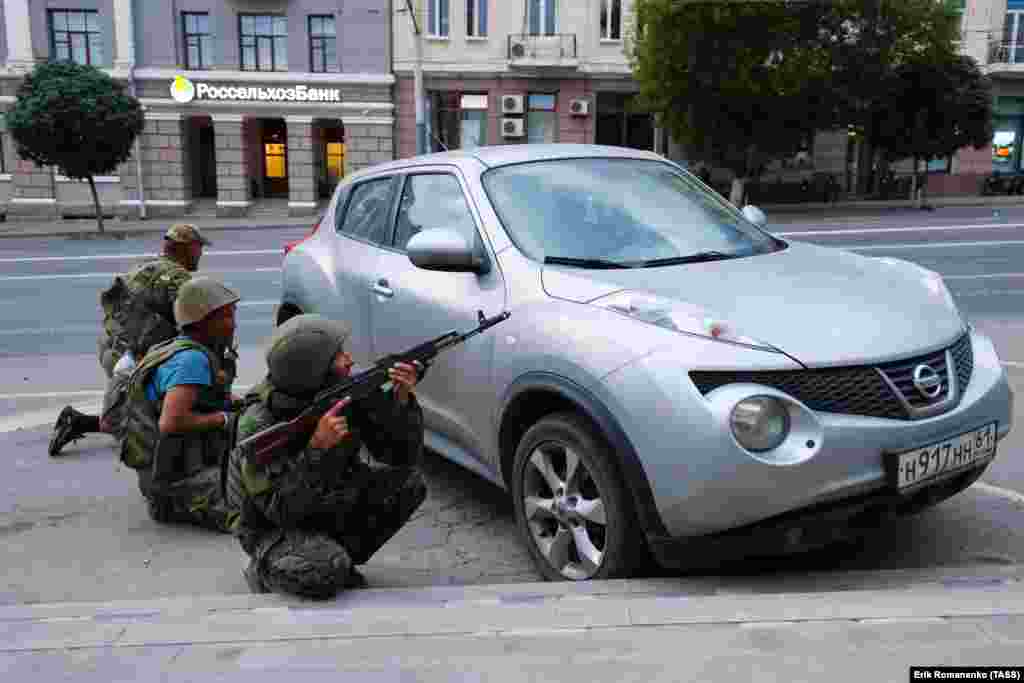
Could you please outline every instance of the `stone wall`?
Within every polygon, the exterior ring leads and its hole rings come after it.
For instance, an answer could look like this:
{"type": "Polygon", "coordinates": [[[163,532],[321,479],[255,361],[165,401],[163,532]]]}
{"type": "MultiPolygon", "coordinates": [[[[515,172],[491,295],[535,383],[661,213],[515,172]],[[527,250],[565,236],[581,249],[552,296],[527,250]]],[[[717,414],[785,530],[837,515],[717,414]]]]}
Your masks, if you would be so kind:
{"type": "Polygon", "coordinates": [[[358,171],[376,164],[392,160],[394,156],[393,135],[393,125],[368,124],[345,125],[346,152],[345,157],[345,175],[358,171]]]}
{"type": "Polygon", "coordinates": [[[251,203],[251,186],[249,176],[249,164],[246,148],[248,133],[245,123],[240,116],[222,115],[214,115],[213,122],[215,139],[217,168],[217,215],[223,217],[246,216],[251,203]]]}
{"type": "Polygon", "coordinates": [[[311,118],[288,117],[286,121],[287,135],[287,155],[289,191],[289,215],[294,216],[312,215],[317,212],[316,193],[316,169],[314,165],[313,138],[313,126],[311,118]]]}
{"type": "MultiPolygon", "coordinates": [[[[176,114],[147,115],[145,127],[139,138],[139,145],[142,157],[143,181],[147,216],[178,216],[188,211],[192,202],[185,130],[186,123],[176,114]]],[[[137,218],[140,212],[135,159],[134,154],[118,169],[124,198],[119,213],[123,217],[137,218]]]]}

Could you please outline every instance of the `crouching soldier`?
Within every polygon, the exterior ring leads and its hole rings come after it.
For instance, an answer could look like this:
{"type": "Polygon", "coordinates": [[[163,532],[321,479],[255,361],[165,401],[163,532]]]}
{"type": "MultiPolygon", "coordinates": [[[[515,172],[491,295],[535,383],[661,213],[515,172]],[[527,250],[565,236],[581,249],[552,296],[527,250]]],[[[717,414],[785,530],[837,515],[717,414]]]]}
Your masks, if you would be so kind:
{"type": "Polygon", "coordinates": [[[239,295],[211,278],[199,277],[181,286],[174,304],[175,319],[182,333],[179,337],[152,347],[131,373],[128,387],[125,430],[120,456],[123,463],[137,470],[140,490],[147,501],[151,518],[161,523],[188,523],[228,533],[237,514],[225,507],[221,472],[232,444],[237,417],[230,412],[236,400],[229,391],[235,378],[233,365],[224,368],[222,349],[231,345],[235,329],[235,311],[239,295]]]}
{"type": "MultiPolygon", "coordinates": [[[[412,388],[419,379],[416,366],[397,364],[389,372],[392,386],[352,405],[344,398],[320,418],[311,436],[256,462],[250,445],[236,447],[230,455],[225,492],[231,507],[240,511],[236,533],[251,562],[243,573],[253,592],[281,592],[323,600],[346,588],[365,586],[365,579],[355,567],[364,563],[403,526],[426,497],[426,486],[419,468],[423,451],[423,417],[412,388]],[[364,443],[375,463],[359,458],[364,443]]],[[[239,419],[237,441],[298,415],[320,391],[350,375],[352,358],[343,348],[351,330],[345,324],[314,315],[298,315],[277,328],[267,352],[268,374],[260,389],[259,400],[248,407],[239,419]]]]}

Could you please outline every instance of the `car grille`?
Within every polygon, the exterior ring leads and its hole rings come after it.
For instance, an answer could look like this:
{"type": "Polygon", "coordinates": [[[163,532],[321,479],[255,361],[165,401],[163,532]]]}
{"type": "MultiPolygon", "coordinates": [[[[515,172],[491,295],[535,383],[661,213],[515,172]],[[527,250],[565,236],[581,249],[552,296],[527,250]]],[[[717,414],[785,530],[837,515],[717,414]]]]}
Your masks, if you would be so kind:
{"type": "MultiPolygon", "coordinates": [[[[879,369],[900,391],[913,408],[926,408],[930,402],[920,396],[913,387],[911,373],[918,364],[926,363],[936,370],[942,380],[942,391],[935,401],[945,400],[948,394],[948,370],[944,350],[875,366],[856,366],[800,370],[772,371],[691,371],[690,377],[701,393],[706,394],[721,386],[737,383],[754,383],[769,386],[792,396],[813,410],[854,415],[909,420],[914,418],[880,374],[879,369]]],[[[951,352],[957,374],[958,394],[962,395],[970,379],[973,369],[973,357],[969,332],[947,349],[951,352]]]]}

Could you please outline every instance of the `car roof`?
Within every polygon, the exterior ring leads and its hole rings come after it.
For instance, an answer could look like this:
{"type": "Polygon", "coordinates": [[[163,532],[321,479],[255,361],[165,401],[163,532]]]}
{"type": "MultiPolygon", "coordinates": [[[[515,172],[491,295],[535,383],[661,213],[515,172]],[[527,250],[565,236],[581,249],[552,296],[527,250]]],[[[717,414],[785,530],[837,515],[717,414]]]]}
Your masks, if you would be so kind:
{"type": "Polygon", "coordinates": [[[665,157],[652,152],[625,147],[566,143],[493,145],[413,156],[373,165],[352,175],[357,177],[366,174],[393,171],[420,165],[445,164],[463,165],[467,162],[477,162],[489,168],[523,162],[569,158],[629,158],[668,161],[665,157]]]}

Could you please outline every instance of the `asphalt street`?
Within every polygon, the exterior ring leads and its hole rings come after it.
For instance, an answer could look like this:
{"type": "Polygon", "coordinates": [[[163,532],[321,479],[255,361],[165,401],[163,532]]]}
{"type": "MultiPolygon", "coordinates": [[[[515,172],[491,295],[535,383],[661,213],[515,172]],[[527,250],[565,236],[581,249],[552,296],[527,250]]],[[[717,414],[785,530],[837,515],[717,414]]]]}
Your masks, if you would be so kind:
{"type": "MultiPolygon", "coordinates": [[[[98,407],[104,380],[96,361],[96,341],[100,320],[98,294],[113,278],[156,250],[159,239],[147,235],[117,241],[52,238],[7,238],[0,241],[0,450],[4,471],[0,481],[0,537],[3,541],[5,571],[0,574],[0,603],[247,591],[238,572],[244,560],[233,539],[190,529],[158,527],[147,518],[130,471],[118,466],[107,437],[95,435],[68,447],[65,457],[50,460],[45,452],[50,426],[61,406],[70,403],[88,411],[98,407]]],[[[852,250],[867,255],[909,259],[940,273],[974,324],[992,337],[1019,394],[1024,388],[1024,266],[1024,209],[962,207],[932,211],[894,210],[878,215],[821,218],[805,215],[769,215],[769,230],[782,237],[852,250]]],[[[725,568],[735,572],[799,572],[811,569],[877,569],[1024,563],[1024,436],[1018,408],[1018,427],[1000,446],[1000,455],[979,485],[932,510],[884,529],[869,545],[757,567],[725,568]]],[[[525,552],[517,540],[509,502],[497,488],[433,456],[428,462],[431,497],[415,519],[364,568],[372,584],[386,586],[535,580],[525,552]]],[[[282,246],[307,232],[302,227],[272,230],[213,232],[199,271],[221,279],[243,294],[239,310],[240,388],[257,382],[265,369],[261,352],[272,330],[272,314],[279,295],[282,246]]]]}

